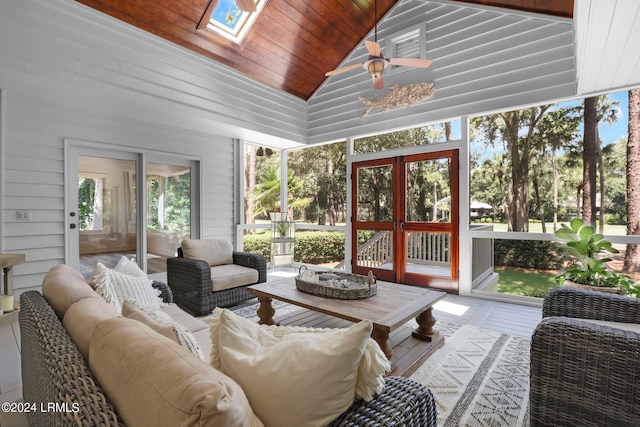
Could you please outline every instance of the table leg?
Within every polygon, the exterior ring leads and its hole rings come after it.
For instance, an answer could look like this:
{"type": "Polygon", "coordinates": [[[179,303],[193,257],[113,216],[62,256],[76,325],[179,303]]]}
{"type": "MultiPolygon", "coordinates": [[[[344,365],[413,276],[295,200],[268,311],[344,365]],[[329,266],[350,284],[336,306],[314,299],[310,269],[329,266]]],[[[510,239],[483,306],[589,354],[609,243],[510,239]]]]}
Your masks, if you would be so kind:
{"type": "Polygon", "coordinates": [[[379,345],[381,349],[389,361],[391,358],[393,353],[392,349],[389,344],[388,340],[389,338],[389,334],[381,331],[379,331],[374,328],[372,332],[371,336],[379,345]]]}
{"type": "Polygon", "coordinates": [[[260,305],[257,311],[257,314],[259,318],[259,324],[273,325],[277,323],[273,320],[273,316],[275,313],[275,309],[271,306],[272,299],[267,297],[263,297],[259,296],[258,299],[260,305]]]}
{"type": "Polygon", "coordinates": [[[428,309],[419,314],[416,318],[417,324],[418,322],[418,327],[412,334],[413,337],[424,341],[434,341],[440,333],[432,328],[436,324],[436,320],[432,312],[432,308],[428,308],[428,309]]]}

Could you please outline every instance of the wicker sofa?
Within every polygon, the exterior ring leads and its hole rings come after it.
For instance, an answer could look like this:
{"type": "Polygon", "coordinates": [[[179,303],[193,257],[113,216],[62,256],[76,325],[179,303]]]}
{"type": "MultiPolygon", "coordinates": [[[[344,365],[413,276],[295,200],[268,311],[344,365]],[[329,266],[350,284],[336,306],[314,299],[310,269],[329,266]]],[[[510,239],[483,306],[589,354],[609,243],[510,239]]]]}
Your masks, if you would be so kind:
{"type": "Polygon", "coordinates": [[[606,293],[564,287],[552,290],[545,299],[543,306],[543,319],[534,331],[531,346],[530,399],[530,426],[640,426],[640,299],[606,293]]]}
{"type": "MultiPolygon", "coordinates": [[[[28,412],[28,422],[32,426],[131,425],[248,425],[220,423],[220,418],[203,419],[212,393],[210,388],[219,384],[217,371],[185,349],[138,322],[118,316],[108,317],[102,309],[95,309],[100,304],[107,304],[93,291],[79,274],[69,267],[60,265],[53,268],[46,276],[42,294],[36,291],[28,291],[21,294],[20,323],[23,399],[39,409],[56,403],[58,410],[28,412]],[[130,357],[120,357],[107,361],[101,369],[95,370],[103,351],[111,352],[127,346],[137,348],[142,357],[136,369],[149,370],[156,362],[161,369],[143,377],[122,373],[118,364],[129,363],[130,357]],[[96,331],[115,323],[118,327],[109,330],[102,338],[115,334],[118,339],[95,350],[96,331]],[[157,355],[166,350],[188,365],[158,362],[157,355]],[[93,307],[84,322],[78,319],[78,304],[93,307]],[[125,378],[120,380],[121,395],[114,395],[114,380],[119,374],[125,378]],[[199,401],[191,401],[186,397],[200,384],[199,401]],[[91,340],[89,350],[77,342],[79,334],[91,340]],[[187,378],[181,374],[185,368],[192,376],[187,378]],[[165,395],[158,395],[163,386],[167,389],[165,395]],[[137,332],[130,337],[128,328],[137,332]],[[175,420],[176,416],[184,416],[185,420],[175,420]],[[150,386],[147,381],[159,381],[150,386]],[[183,411],[176,415],[174,408],[183,411]],[[138,332],[143,334],[142,340],[137,336],[138,332]]],[[[408,379],[399,377],[387,377],[385,390],[369,402],[357,401],[330,426],[436,426],[436,410],[434,397],[427,388],[408,379]]],[[[154,286],[162,290],[162,297],[168,304],[167,313],[188,323],[197,324],[201,321],[190,316],[171,303],[173,294],[166,285],[154,281],[154,286]]],[[[213,403],[228,411],[230,398],[238,399],[238,389],[235,398],[229,389],[222,404],[213,403]]],[[[207,328],[194,332],[199,341],[205,340],[209,333],[207,328]]],[[[207,345],[202,342],[203,352],[207,345]]]]}
{"type": "Polygon", "coordinates": [[[265,282],[267,277],[266,262],[263,254],[233,251],[230,243],[225,241],[212,239],[202,240],[184,240],[178,251],[178,257],[167,258],[167,282],[173,292],[176,303],[182,308],[194,315],[199,316],[210,314],[215,307],[230,307],[255,297],[246,289],[248,285],[265,282]]]}

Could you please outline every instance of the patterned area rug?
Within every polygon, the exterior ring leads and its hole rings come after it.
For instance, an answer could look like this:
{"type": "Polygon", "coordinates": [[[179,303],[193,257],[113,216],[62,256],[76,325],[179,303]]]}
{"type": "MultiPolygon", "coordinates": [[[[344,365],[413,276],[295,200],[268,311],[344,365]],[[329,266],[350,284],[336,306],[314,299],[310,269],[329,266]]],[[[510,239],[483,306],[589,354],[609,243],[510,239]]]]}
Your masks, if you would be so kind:
{"type": "MultiPolygon", "coordinates": [[[[438,408],[438,425],[442,427],[470,426],[475,427],[528,427],[529,373],[529,361],[530,341],[523,338],[511,336],[490,330],[440,320],[435,327],[445,336],[445,345],[431,356],[410,378],[429,387],[435,396],[438,408]]],[[[253,300],[231,309],[241,316],[258,321],[257,313],[258,304],[253,300]]],[[[273,305],[276,310],[276,317],[301,308],[274,300],[273,305]]]]}
{"type": "Polygon", "coordinates": [[[438,409],[438,425],[443,427],[466,426],[528,426],[529,374],[529,361],[530,341],[526,339],[466,325],[459,325],[449,322],[439,322],[436,326],[446,337],[444,346],[433,355],[413,374],[412,379],[429,387],[436,398],[438,409]]]}

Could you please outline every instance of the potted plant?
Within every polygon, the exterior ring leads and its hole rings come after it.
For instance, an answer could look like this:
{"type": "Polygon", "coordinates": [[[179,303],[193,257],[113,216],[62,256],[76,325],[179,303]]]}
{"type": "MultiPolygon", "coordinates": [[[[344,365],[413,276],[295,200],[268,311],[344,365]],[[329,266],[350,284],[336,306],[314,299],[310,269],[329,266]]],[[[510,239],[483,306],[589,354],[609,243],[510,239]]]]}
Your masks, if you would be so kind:
{"type": "Polygon", "coordinates": [[[280,235],[280,237],[284,238],[288,237],[287,234],[289,230],[289,223],[287,222],[278,222],[276,227],[278,232],[280,235]]]}
{"type": "Polygon", "coordinates": [[[614,254],[620,252],[601,234],[596,234],[593,226],[585,225],[581,217],[571,220],[570,226],[563,224],[554,234],[567,243],[559,248],[559,252],[569,254],[576,258],[577,262],[570,266],[562,273],[555,277],[558,284],[608,292],[623,294],[630,292],[635,294],[635,284],[630,277],[618,271],[610,269],[605,263],[612,260],[609,258],[599,258],[599,254],[605,252],[614,254]]]}

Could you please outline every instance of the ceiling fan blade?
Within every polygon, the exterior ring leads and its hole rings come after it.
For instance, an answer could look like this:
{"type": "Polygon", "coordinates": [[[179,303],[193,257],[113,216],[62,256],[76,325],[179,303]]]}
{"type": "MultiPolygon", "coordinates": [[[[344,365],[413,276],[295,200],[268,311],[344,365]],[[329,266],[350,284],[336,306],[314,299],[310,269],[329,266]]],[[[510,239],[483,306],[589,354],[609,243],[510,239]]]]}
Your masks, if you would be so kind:
{"type": "Polygon", "coordinates": [[[210,1],[201,18],[199,22],[196,27],[197,30],[199,30],[206,27],[210,20],[213,13],[213,12],[218,5],[220,0],[210,0],[210,1]]]}
{"type": "Polygon", "coordinates": [[[420,68],[426,68],[430,66],[433,61],[429,59],[417,58],[387,58],[391,65],[396,65],[413,67],[420,68]]]}
{"type": "Polygon", "coordinates": [[[382,89],[383,89],[384,85],[384,78],[381,74],[380,76],[372,78],[373,82],[373,88],[377,90],[382,89]]]}
{"type": "Polygon", "coordinates": [[[250,13],[255,12],[256,12],[257,9],[256,4],[254,0],[235,0],[236,4],[241,11],[250,13]]]}
{"type": "Polygon", "coordinates": [[[358,63],[360,64],[354,64],[340,68],[330,71],[326,72],[324,76],[329,76],[337,74],[354,69],[360,67],[362,67],[362,63],[358,63]]]}
{"type": "Polygon", "coordinates": [[[370,56],[379,57],[381,56],[380,47],[379,43],[370,41],[365,41],[365,44],[370,56]]]}

